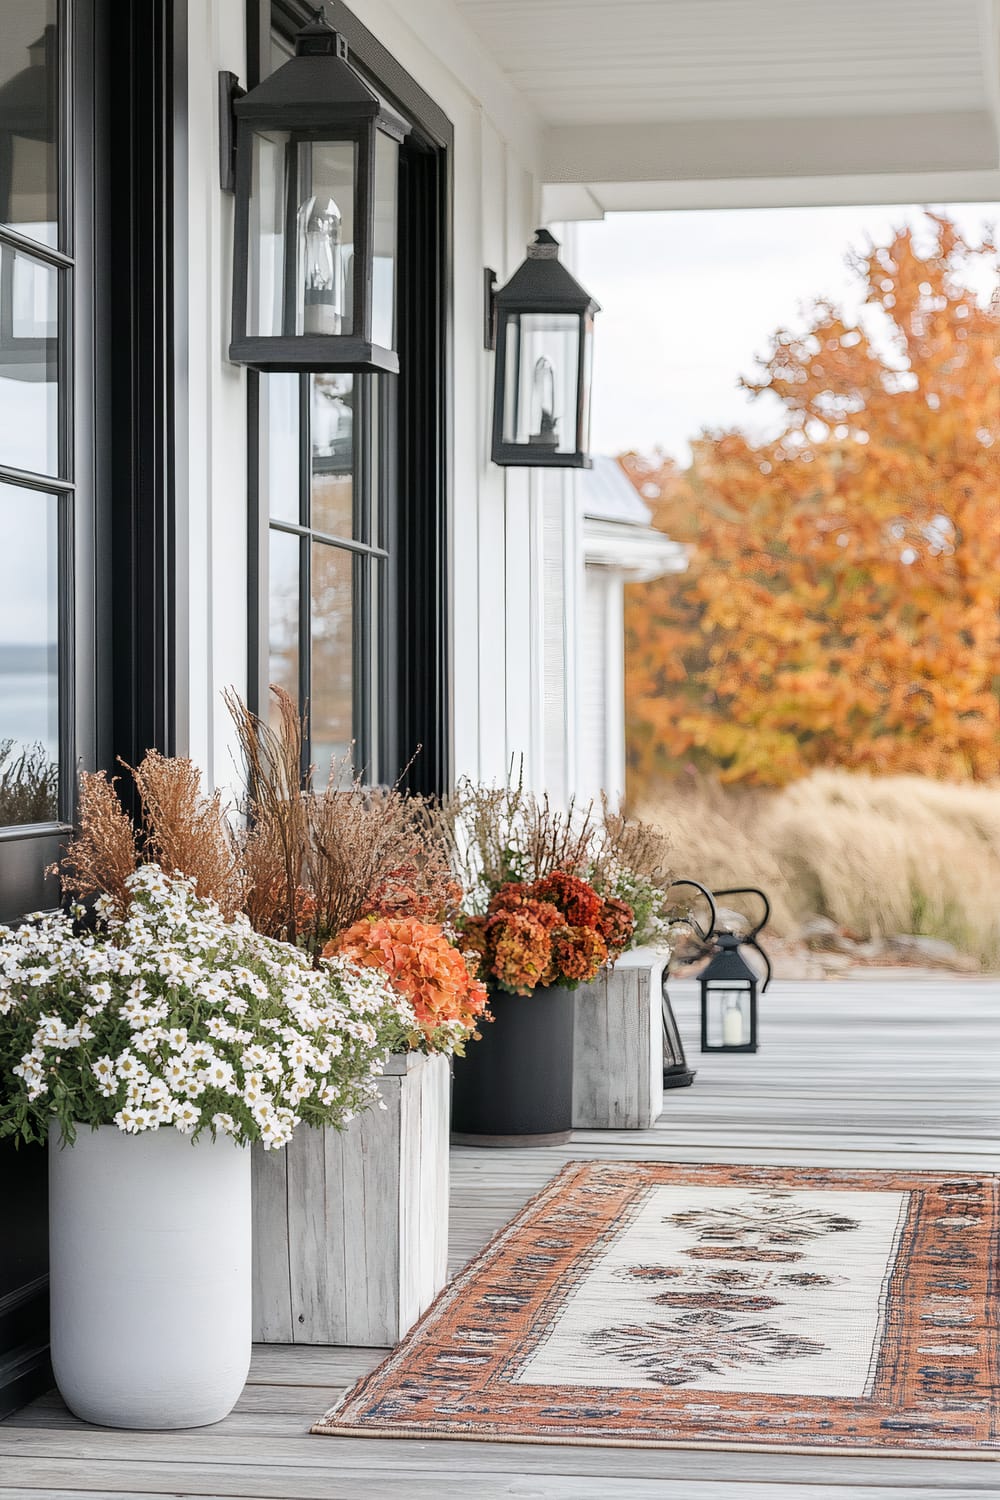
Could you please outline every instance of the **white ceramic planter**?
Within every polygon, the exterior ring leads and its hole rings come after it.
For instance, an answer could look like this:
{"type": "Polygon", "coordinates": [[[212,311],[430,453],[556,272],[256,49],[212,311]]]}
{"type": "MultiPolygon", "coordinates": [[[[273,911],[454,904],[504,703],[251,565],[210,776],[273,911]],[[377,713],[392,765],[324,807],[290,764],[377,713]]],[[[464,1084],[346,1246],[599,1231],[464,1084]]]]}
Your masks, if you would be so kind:
{"type": "Polygon", "coordinates": [[[113,1126],[79,1127],[73,1147],[60,1146],[57,1126],[49,1134],[51,1352],[56,1383],[70,1410],[83,1420],[105,1426],[160,1429],[200,1426],[218,1421],[230,1412],[245,1385],[251,1354],[251,1260],[250,1151],[228,1140],[191,1139],[170,1127],[132,1137],[113,1126]]]}
{"type": "Polygon", "coordinates": [[[663,1110],[663,1048],[660,983],[667,955],[651,949],[634,949],[622,955],[611,970],[604,971],[593,983],[578,988],[575,1023],[573,1125],[575,1129],[649,1129],[663,1110]]]}
{"type": "Polygon", "coordinates": [[[385,1111],[371,1108],[352,1121],[346,1130],[300,1128],[285,1150],[267,1153],[253,1147],[254,1215],[254,1337],[256,1341],[377,1347],[395,1345],[446,1283],[448,1237],[450,1072],[447,1058],[414,1054],[388,1059],[379,1087],[385,1111]]]}

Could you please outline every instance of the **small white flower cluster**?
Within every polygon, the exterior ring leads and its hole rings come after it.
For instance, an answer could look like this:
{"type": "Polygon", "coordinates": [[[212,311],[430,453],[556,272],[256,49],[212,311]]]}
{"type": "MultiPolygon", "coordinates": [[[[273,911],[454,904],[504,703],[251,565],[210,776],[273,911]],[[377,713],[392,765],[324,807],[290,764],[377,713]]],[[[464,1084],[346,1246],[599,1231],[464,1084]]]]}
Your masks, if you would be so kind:
{"type": "Polygon", "coordinates": [[[285,1145],[299,1123],[342,1124],[373,1100],[384,1054],[416,1023],[412,1011],[380,972],[336,959],[314,970],[299,949],[257,934],[243,917],[226,922],[214,903],[196,898],[191,883],[150,865],[130,876],[132,901],[125,919],[115,919],[105,907],[100,931],[78,933],[66,914],[36,915],[0,937],[0,1067],[15,1080],[0,1097],[0,1133],[43,1140],[49,1117],[57,1116],[70,1139],[76,1124],[114,1124],[130,1135],[166,1126],[194,1135],[205,1129],[270,1148],[285,1145]]]}
{"type": "Polygon", "coordinates": [[[635,927],[630,947],[652,947],[669,953],[676,923],[675,919],[664,914],[668,896],[663,886],[651,879],[641,875],[614,859],[605,862],[600,881],[594,880],[594,872],[589,870],[588,875],[602,896],[615,898],[622,901],[632,909],[635,927]]]}

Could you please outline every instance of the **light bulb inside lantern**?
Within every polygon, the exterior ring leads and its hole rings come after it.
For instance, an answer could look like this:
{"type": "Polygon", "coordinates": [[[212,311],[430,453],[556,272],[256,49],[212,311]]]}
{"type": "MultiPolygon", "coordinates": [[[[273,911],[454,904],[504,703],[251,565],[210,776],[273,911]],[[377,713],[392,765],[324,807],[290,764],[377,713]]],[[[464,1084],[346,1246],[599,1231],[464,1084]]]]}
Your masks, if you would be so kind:
{"type": "Polygon", "coordinates": [[[542,355],[537,358],[534,367],[532,385],[532,431],[530,435],[530,442],[551,447],[558,446],[558,419],[555,413],[555,370],[548,356],[542,355]]]}
{"type": "Polygon", "coordinates": [[[313,194],[300,205],[297,216],[303,307],[303,332],[307,334],[338,334],[342,331],[343,297],[344,292],[342,262],[342,218],[339,208],[332,198],[322,199],[313,194]]]}

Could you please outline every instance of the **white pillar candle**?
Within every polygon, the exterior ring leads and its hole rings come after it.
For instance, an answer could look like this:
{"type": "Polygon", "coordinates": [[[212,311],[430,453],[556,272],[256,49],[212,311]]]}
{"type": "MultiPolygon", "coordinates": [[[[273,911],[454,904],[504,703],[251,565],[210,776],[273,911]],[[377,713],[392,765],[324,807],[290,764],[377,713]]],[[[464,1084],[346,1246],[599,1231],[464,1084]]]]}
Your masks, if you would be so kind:
{"type": "Polygon", "coordinates": [[[722,1034],[724,1046],[740,1046],[745,1044],[746,1039],[743,1012],[739,1005],[735,1004],[724,1008],[722,1022],[722,1034]]]}

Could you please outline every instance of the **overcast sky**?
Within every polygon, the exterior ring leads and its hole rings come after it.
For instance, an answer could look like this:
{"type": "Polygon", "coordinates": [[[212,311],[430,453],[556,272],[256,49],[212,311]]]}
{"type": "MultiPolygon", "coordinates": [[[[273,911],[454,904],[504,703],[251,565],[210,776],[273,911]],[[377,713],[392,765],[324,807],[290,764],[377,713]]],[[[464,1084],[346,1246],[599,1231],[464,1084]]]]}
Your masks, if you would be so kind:
{"type": "MultiPolygon", "coordinates": [[[[846,264],[848,250],[888,242],[895,227],[924,218],[918,206],[869,207],[694,211],[610,215],[606,220],[578,225],[577,275],[603,306],[596,323],[592,446],[595,452],[616,453],[632,448],[649,453],[657,445],[683,461],[689,456],[688,440],[704,427],[738,426],[763,438],[773,420],[763,402],[753,403],[737,386],[739,375],[754,373],[755,356],[764,353],[776,328],[796,324],[802,305],[823,294],[851,310],[859,305],[846,264]]],[[[950,205],[948,210],[968,235],[978,241],[984,224],[1000,220],[1000,204],[950,205]]]]}

